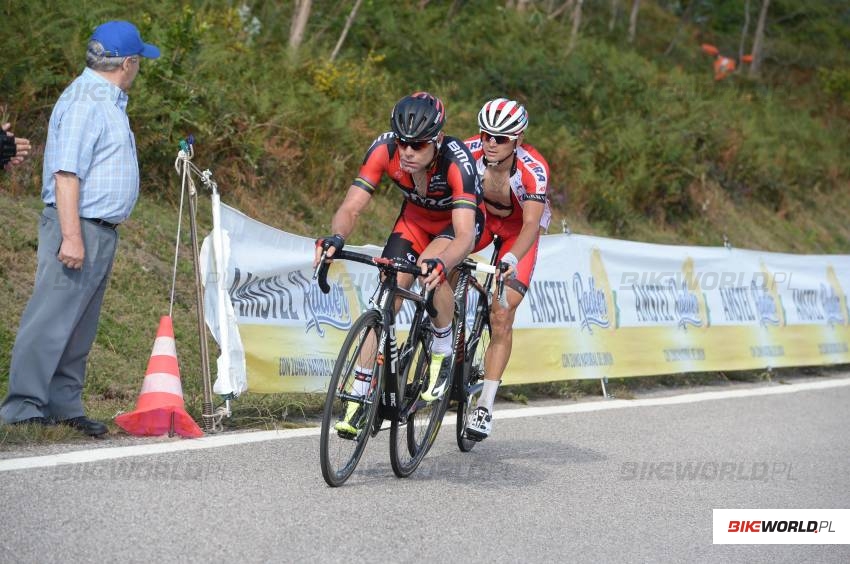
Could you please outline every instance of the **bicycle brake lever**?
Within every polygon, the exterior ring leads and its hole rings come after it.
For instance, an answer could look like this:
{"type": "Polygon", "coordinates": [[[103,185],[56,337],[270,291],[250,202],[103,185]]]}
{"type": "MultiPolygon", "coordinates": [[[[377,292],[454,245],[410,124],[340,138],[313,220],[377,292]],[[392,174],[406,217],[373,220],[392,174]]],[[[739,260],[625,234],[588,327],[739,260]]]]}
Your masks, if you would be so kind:
{"type": "Polygon", "coordinates": [[[433,298],[434,292],[430,290],[426,290],[425,301],[425,305],[426,311],[430,317],[435,318],[437,317],[437,310],[433,303],[433,298]]]}
{"type": "Polygon", "coordinates": [[[319,262],[313,274],[313,280],[317,280],[319,287],[324,294],[328,294],[330,290],[330,287],[327,281],[327,275],[330,265],[330,263],[325,262],[327,250],[324,250],[322,254],[319,262]]]}
{"type": "Polygon", "coordinates": [[[498,298],[500,306],[504,309],[508,309],[508,302],[505,291],[505,286],[503,282],[498,283],[498,287],[499,285],[498,298]]]}
{"type": "Polygon", "coordinates": [[[326,255],[326,251],[324,251],[321,256],[319,262],[318,262],[313,274],[312,278],[313,280],[317,280],[321,267],[324,262],[326,255]]]}
{"type": "Polygon", "coordinates": [[[499,271],[500,270],[497,281],[498,299],[500,306],[504,309],[508,309],[508,303],[505,290],[504,273],[507,269],[507,265],[503,264],[500,265],[499,271]]]}

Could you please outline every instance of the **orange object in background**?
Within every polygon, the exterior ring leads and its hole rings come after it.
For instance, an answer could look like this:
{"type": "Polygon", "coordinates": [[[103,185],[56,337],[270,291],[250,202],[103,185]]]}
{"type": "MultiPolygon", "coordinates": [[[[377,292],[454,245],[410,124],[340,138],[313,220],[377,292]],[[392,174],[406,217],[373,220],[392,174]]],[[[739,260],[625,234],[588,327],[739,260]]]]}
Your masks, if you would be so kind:
{"type": "MultiPolygon", "coordinates": [[[[701,44],[701,50],[705,53],[715,58],[713,65],[714,71],[714,77],[716,81],[723,80],[735,71],[737,67],[737,63],[734,59],[724,56],[720,53],[718,48],[710,44],[701,44]]],[[[752,63],[752,55],[744,55],[741,59],[741,63],[752,63]]]]}
{"type": "Polygon", "coordinates": [[[120,415],[115,419],[115,423],[131,434],[139,436],[153,436],[178,434],[184,437],[195,438],[203,436],[203,432],[185,410],[176,352],[172,321],[171,316],[162,316],[135,412],[120,415]]]}
{"type": "Polygon", "coordinates": [[[710,44],[702,44],[701,47],[702,51],[711,56],[717,56],[720,54],[718,49],[714,46],[710,44]]]}
{"type": "Polygon", "coordinates": [[[733,59],[720,55],[715,58],[714,64],[715,80],[722,80],[735,71],[736,67],[736,63],[733,59]]]}

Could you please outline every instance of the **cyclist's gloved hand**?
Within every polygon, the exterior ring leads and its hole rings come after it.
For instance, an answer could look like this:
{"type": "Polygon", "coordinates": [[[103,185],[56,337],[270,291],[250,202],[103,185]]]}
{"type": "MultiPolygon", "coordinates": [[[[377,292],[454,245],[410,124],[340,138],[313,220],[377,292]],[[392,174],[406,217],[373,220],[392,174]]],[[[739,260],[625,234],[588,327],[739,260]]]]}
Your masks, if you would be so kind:
{"type": "Polygon", "coordinates": [[[516,277],[516,267],[518,263],[517,257],[512,253],[508,251],[501,259],[501,264],[507,265],[508,269],[504,272],[503,276],[508,279],[512,279],[516,277]]]}
{"type": "Polygon", "coordinates": [[[313,266],[315,268],[318,264],[324,251],[327,251],[326,258],[330,258],[334,255],[336,251],[340,250],[344,247],[345,241],[344,237],[338,233],[333,235],[320,238],[316,240],[315,247],[316,247],[313,266]]]}
{"type": "Polygon", "coordinates": [[[324,250],[328,250],[332,247],[336,250],[340,250],[344,247],[345,241],[344,237],[339,234],[334,234],[334,235],[321,238],[316,240],[316,246],[320,247],[324,250]]]}
{"type": "Polygon", "coordinates": [[[426,272],[422,272],[425,277],[424,282],[427,288],[431,290],[446,280],[446,268],[444,263],[440,258],[422,259],[421,264],[426,268],[426,272]]]}
{"type": "Polygon", "coordinates": [[[17,148],[14,136],[8,135],[4,130],[0,129],[0,167],[6,165],[17,153],[17,148]]]}

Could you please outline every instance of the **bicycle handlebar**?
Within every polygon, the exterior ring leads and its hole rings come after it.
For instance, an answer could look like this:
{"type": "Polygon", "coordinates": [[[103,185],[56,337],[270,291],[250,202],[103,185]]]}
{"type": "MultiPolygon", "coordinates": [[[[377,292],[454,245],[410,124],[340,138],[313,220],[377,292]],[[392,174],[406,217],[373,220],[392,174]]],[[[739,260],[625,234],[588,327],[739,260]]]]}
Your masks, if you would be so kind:
{"type": "MultiPolygon", "coordinates": [[[[401,259],[389,259],[381,257],[375,257],[362,253],[344,250],[338,250],[332,257],[333,260],[348,260],[378,267],[381,270],[387,272],[393,272],[410,274],[416,276],[422,275],[420,267],[401,259]]],[[[327,248],[325,249],[321,257],[319,264],[314,272],[313,279],[318,281],[318,284],[323,293],[328,293],[330,289],[327,279],[330,263],[326,261],[327,248]]]]}
{"type": "Polygon", "coordinates": [[[469,271],[473,271],[480,272],[487,274],[495,274],[497,270],[497,266],[490,264],[476,261],[472,259],[467,258],[458,266],[469,271]]]}
{"type": "MultiPolygon", "coordinates": [[[[405,273],[421,277],[422,273],[419,266],[402,259],[392,259],[381,257],[375,257],[362,253],[345,250],[339,250],[334,254],[333,259],[348,260],[374,266],[385,272],[405,273]]],[[[504,263],[497,265],[480,262],[467,258],[457,266],[470,272],[479,272],[487,274],[502,274],[510,267],[504,263]]],[[[327,248],[323,252],[318,265],[313,273],[313,280],[317,280],[318,285],[323,293],[328,294],[330,289],[327,279],[330,263],[326,262],[327,248]]],[[[503,309],[508,307],[503,276],[496,276],[498,300],[503,309]]],[[[436,311],[432,300],[433,292],[428,292],[426,298],[426,308],[431,316],[436,316],[436,311]]]]}
{"type": "MultiPolygon", "coordinates": [[[[333,260],[339,259],[352,261],[374,266],[385,273],[392,273],[390,272],[409,274],[416,276],[422,276],[421,267],[402,259],[392,259],[381,257],[374,257],[370,255],[344,250],[337,250],[333,256],[333,260]]],[[[326,260],[327,249],[324,249],[319,263],[314,272],[313,279],[317,281],[322,292],[326,294],[331,290],[327,280],[327,276],[330,265],[326,260]]],[[[433,292],[425,291],[425,306],[429,316],[436,317],[437,312],[433,302],[433,292]]]]}
{"type": "Polygon", "coordinates": [[[474,259],[467,258],[457,267],[472,272],[480,272],[493,275],[500,274],[496,279],[498,301],[503,308],[507,308],[508,304],[505,292],[504,277],[500,275],[509,270],[509,265],[505,263],[501,263],[497,265],[475,261],[474,259]]]}

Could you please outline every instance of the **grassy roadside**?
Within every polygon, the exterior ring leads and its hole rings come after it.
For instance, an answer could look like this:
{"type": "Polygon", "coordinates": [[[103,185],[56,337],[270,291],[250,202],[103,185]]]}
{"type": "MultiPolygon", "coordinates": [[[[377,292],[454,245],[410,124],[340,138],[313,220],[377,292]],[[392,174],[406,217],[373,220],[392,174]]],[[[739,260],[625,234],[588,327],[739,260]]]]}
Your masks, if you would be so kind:
{"type": "MultiPolygon", "coordinates": [[[[91,353],[84,395],[88,416],[108,422],[112,433],[124,433],[111,422],[118,413],[134,409],[160,316],[168,313],[178,215],[176,202],[143,195],[130,220],[121,228],[119,249],[111,282],[106,296],[97,339],[91,353]]],[[[0,394],[6,395],[11,350],[20,317],[30,293],[35,267],[37,240],[37,219],[42,207],[38,196],[14,196],[0,191],[0,219],[7,234],[0,242],[0,290],[7,314],[0,324],[0,394]]],[[[193,267],[190,253],[188,215],[184,215],[177,274],[173,317],[186,409],[197,421],[201,421],[203,390],[197,328],[193,267]]],[[[321,411],[323,396],[292,394],[263,395],[247,393],[232,403],[233,416],[224,422],[228,429],[273,429],[304,425],[321,411]]],[[[766,377],[760,372],[685,374],[611,380],[607,391],[618,398],[630,398],[651,389],[685,388],[696,385],[721,385],[731,380],[757,381],[766,377]]],[[[503,387],[500,398],[518,403],[546,397],[573,400],[602,395],[598,380],[587,380],[503,387]]],[[[766,222],[745,225],[744,217],[760,217],[757,205],[747,208],[731,209],[741,230],[765,231],[765,247],[784,249],[787,245],[798,250],[820,246],[809,240],[793,238],[801,226],[766,222]]],[[[77,433],[61,427],[35,428],[4,426],[0,432],[0,450],[31,442],[60,442],[82,439],[77,433]]],[[[366,223],[377,233],[392,221],[394,206],[374,204],[366,223]]],[[[832,367],[775,371],[771,376],[775,382],[795,374],[828,375],[836,371],[832,367]]],[[[688,237],[681,233],[652,231],[646,226],[646,239],[677,243],[688,237]]],[[[202,238],[211,226],[207,198],[199,201],[198,228],[202,238]]],[[[239,202],[242,207],[263,211],[257,214],[274,224],[269,211],[257,202],[239,202]]],[[[840,210],[823,210],[821,222],[838,221],[840,210]]],[[[310,234],[312,230],[297,222],[292,231],[310,234]]],[[[211,363],[218,354],[214,340],[209,339],[211,363]]],[[[736,231],[729,235],[734,242],[736,231]]],[[[809,229],[804,221],[801,229],[809,229]]],[[[369,242],[369,235],[360,235],[369,242]]]]}
{"type": "MultiPolygon", "coordinates": [[[[609,399],[638,399],[649,395],[703,391],[710,389],[726,389],[735,384],[767,385],[771,384],[792,385],[797,381],[815,378],[829,378],[847,374],[847,365],[819,367],[787,368],[770,371],[747,371],[675,374],[650,377],[611,379],[607,384],[609,399]]],[[[325,396],[296,394],[265,395],[247,394],[233,403],[233,416],[223,421],[223,431],[286,429],[315,426],[320,415],[325,396]]],[[[496,401],[526,405],[537,401],[554,400],[564,403],[603,399],[600,380],[581,380],[501,387],[496,401]]],[[[59,443],[66,444],[92,444],[91,439],[69,429],[59,426],[44,427],[36,425],[12,426],[0,426],[0,452],[13,451],[27,445],[59,443]]],[[[128,435],[109,421],[110,433],[97,443],[103,445],[128,435]]],[[[100,412],[107,418],[109,408],[96,400],[90,412],[95,416],[100,412]]]]}
{"type": "MultiPolygon", "coordinates": [[[[109,422],[111,433],[123,433],[111,422],[118,413],[133,409],[139,392],[160,316],[168,313],[178,215],[176,202],[144,194],[131,218],[123,227],[114,272],[107,292],[97,339],[89,358],[88,377],[84,394],[88,416],[109,422]]],[[[20,316],[29,297],[35,268],[37,240],[37,219],[42,207],[38,196],[13,194],[0,190],[0,221],[5,227],[5,237],[0,239],[0,294],[7,314],[0,323],[0,394],[6,395],[11,351],[20,316]]],[[[736,206],[722,200],[712,201],[717,213],[731,216],[728,235],[734,244],[738,236],[760,241],[767,250],[839,252],[834,236],[842,231],[836,226],[845,216],[842,207],[815,201],[820,210],[814,218],[802,213],[799,222],[782,222],[758,204],[736,206]],[[818,224],[831,234],[821,239],[818,224]]],[[[177,273],[173,319],[187,411],[199,422],[202,418],[202,388],[193,267],[190,253],[188,217],[184,215],[177,273]]],[[[225,422],[227,429],[272,429],[303,425],[320,412],[324,397],[295,394],[247,394],[232,402],[233,416],[225,422]]],[[[722,385],[731,381],[757,381],[769,377],[776,381],[800,374],[829,376],[838,369],[826,367],[779,370],[768,376],[761,372],[686,374],[613,380],[608,383],[608,392],[624,400],[654,389],[686,388],[697,385],[722,385]]],[[[501,390],[501,399],[522,402],[543,398],[573,400],[602,395],[598,380],[588,380],[506,387],[501,390]]],[[[33,428],[4,426],[0,432],[0,450],[31,442],[61,442],[86,439],[62,427],[33,428]]],[[[709,212],[702,227],[692,222],[688,231],[652,230],[649,220],[641,229],[643,240],[672,243],[697,242],[711,244],[718,224],[709,212]]],[[[372,227],[360,233],[362,242],[372,242],[389,227],[396,209],[392,194],[381,194],[363,223],[372,227]]],[[[273,225],[284,226],[275,221],[276,209],[287,209],[256,200],[246,200],[244,195],[233,204],[250,211],[273,225]]],[[[207,198],[199,201],[199,232],[203,238],[211,226],[207,198]]],[[[286,230],[310,235],[320,228],[286,217],[286,230]]],[[[572,228],[594,234],[594,228],[576,217],[572,228]]],[[[214,340],[209,339],[211,363],[218,354],[214,340]]],[[[330,209],[336,202],[326,202],[322,205],[330,209]]]]}
{"type": "MultiPolygon", "coordinates": [[[[637,42],[625,46],[622,27],[608,32],[608,3],[585,3],[585,27],[576,51],[565,53],[568,20],[544,18],[538,1],[532,14],[477,9],[469,2],[450,20],[442,3],[367,2],[336,62],[326,60],[346,19],[340,3],[316,0],[307,43],[293,60],[286,44],[291,3],[249,3],[263,25],[259,36],[251,36],[232,2],[185,2],[181,9],[160,0],[90,8],[63,1],[6,8],[1,18],[18,48],[0,78],[6,97],[0,115],[33,140],[36,155],[11,175],[0,174],[0,301],[6,313],[0,323],[0,395],[6,392],[11,348],[34,274],[41,162],[47,117],[60,91],[80,70],[85,38],[101,18],[122,17],[138,22],[146,39],[162,47],[165,57],[146,62],[132,93],[129,113],[138,141],[145,193],[125,227],[91,359],[84,399],[90,416],[107,421],[134,407],[160,317],[168,311],[177,216],[173,162],[177,139],[192,131],[198,140],[197,165],[214,169],[225,202],[270,225],[306,236],[324,234],[369,142],[386,129],[388,109],[400,96],[420,87],[441,95],[449,108],[448,134],[463,137],[475,133],[475,114],[485,98],[507,95],[527,104],[532,120],[527,139],[547,156],[552,172],[553,233],[565,222],[573,232],[655,243],[721,246],[726,237],[734,247],[788,253],[847,253],[850,245],[848,214],[850,88],[845,27],[829,1],[775,3],[766,74],[757,81],[742,75],[721,83],[712,82],[709,63],[696,47],[704,39],[720,45],[738,45],[740,4],[730,0],[702,4],[715,18],[688,28],[689,39],[662,56],[680,23],[672,2],[643,2],[637,42]],[[781,53],[794,53],[784,64],[781,53]]],[[[202,395],[192,262],[184,223],[173,316],[187,410],[200,421],[202,395]]],[[[233,404],[232,428],[272,428],[300,424],[320,409],[321,397],[246,394],[233,404]]],[[[381,242],[397,214],[400,200],[390,186],[379,190],[349,242],[356,244],[381,242]]],[[[609,382],[609,391],[624,399],[644,390],[762,377],[761,372],[705,375],[683,374],[609,382]]],[[[598,380],[504,387],[503,397],[515,401],[546,397],[573,399],[600,394],[598,380]]],[[[77,434],[58,428],[33,430],[1,428],[0,449],[17,442],[69,440],[77,434]]],[[[200,199],[199,231],[206,234],[210,221],[207,198],[200,199]]],[[[210,339],[210,362],[218,354],[210,339]]]]}
{"type": "MultiPolygon", "coordinates": [[[[710,387],[721,387],[737,383],[766,383],[789,384],[801,378],[828,378],[847,373],[847,366],[843,365],[828,366],[783,368],[771,370],[748,370],[729,372],[701,372],[612,379],[605,384],[608,396],[614,399],[635,399],[642,395],[674,391],[684,393],[692,389],[710,387]]],[[[576,401],[592,397],[602,397],[602,385],[600,380],[579,380],[573,381],[509,386],[500,388],[499,397],[504,400],[522,403],[543,399],[560,399],[576,401]]]]}

